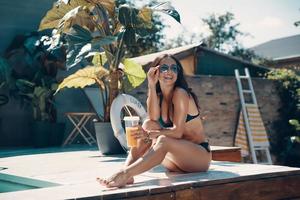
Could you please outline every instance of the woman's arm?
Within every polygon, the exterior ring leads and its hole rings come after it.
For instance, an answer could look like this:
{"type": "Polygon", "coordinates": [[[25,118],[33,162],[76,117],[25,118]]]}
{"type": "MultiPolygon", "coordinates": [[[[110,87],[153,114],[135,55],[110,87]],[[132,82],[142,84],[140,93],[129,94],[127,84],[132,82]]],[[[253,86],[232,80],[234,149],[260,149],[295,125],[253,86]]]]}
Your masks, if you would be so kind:
{"type": "Polygon", "coordinates": [[[176,88],[174,91],[173,97],[172,101],[174,106],[173,115],[173,127],[163,129],[159,130],[151,131],[148,133],[151,138],[155,138],[159,136],[160,135],[164,135],[169,137],[178,138],[182,138],[183,133],[186,121],[189,105],[189,96],[186,91],[180,88],[176,88]]]}
{"type": "Polygon", "coordinates": [[[160,109],[158,96],[156,92],[156,84],[158,81],[158,76],[159,74],[158,67],[152,67],[154,68],[150,68],[147,74],[148,80],[148,93],[147,104],[147,108],[148,114],[150,119],[156,121],[159,119],[160,113],[160,109]]]}

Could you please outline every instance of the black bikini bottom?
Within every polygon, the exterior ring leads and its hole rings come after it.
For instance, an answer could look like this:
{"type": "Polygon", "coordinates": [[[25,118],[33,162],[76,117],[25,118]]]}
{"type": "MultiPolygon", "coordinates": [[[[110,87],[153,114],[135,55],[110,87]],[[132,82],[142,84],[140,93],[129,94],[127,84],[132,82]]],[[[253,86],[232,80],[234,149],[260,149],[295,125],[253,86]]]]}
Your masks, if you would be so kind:
{"type": "Polygon", "coordinates": [[[207,142],[203,142],[198,145],[202,146],[207,152],[211,152],[209,143],[207,142]]]}

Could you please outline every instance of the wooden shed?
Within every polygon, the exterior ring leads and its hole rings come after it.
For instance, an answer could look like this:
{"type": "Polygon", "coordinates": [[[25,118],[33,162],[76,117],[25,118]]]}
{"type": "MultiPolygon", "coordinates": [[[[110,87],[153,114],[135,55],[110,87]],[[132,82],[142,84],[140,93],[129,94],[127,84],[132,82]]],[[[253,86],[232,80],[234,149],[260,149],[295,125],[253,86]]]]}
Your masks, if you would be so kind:
{"type": "Polygon", "coordinates": [[[200,44],[193,44],[184,46],[163,51],[134,58],[135,61],[145,66],[146,66],[158,56],[164,54],[172,54],[180,60],[183,66],[186,75],[207,75],[230,76],[234,76],[234,69],[238,69],[244,71],[243,69],[247,67],[253,77],[259,77],[269,70],[265,67],[257,65],[251,63],[229,55],[211,49],[204,46],[200,44]]]}

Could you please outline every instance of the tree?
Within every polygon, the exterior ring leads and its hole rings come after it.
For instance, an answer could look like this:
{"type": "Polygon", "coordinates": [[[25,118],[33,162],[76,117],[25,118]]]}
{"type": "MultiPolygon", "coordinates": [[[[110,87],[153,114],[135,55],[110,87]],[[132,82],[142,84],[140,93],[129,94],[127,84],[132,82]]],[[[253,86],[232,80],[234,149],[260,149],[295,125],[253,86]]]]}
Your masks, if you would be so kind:
{"type": "Polygon", "coordinates": [[[202,19],[203,22],[208,26],[211,33],[211,35],[210,36],[206,38],[206,43],[208,47],[216,50],[222,52],[227,53],[231,51],[235,46],[239,46],[238,45],[237,37],[242,36],[248,35],[238,30],[238,28],[240,24],[238,23],[234,23],[234,14],[229,12],[225,12],[227,13],[218,16],[214,14],[211,15],[207,18],[202,19]]]}
{"type": "Polygon", "coordinates": [[[174,48],[191,44],[198,43],[203,40],[203,36],[202,33],[198,34],[196,33],[182,32],[176,37],[171,39],[165,43],[165,45],[164,49],[169,49],[174,48]]]}
{"type": "Polygon", "coordinates": [[[225,14],[217,16],[218,15],[213,14],[206,18],[201,20],[210,28],[211,35],[205,39],[205,42],[209,48],[237,57],[244,60],[258,64],[270,64],[270,61],[256,54],[253,50],[247,49],[238,41],[238,38],[248,36],[250,35],[239,30],[240,23],[234,23],[235,19],[233,13],[227,12],[225,14]]]}
{"type": "Polygon", "coordinates": [[[182,46],[199,42],[203,41],[207,47],[221,52],[230,54],[230,55],[238,57],[245,60],[250,61],[255,58],[256,60],[260,60],[258,55],[257,57],[254,52],[243,47],[241,43],[238,42],[238,37],[247,36],[249,34],[241,32],[238,28],[240,24],[238,23],[234,23],[234,14],[229,12],[224,13],[226,14],[220,15],[212,14],[202,20],[204,24],[202,25],[208,27],[210,32],[209,36],[204,37],[205,33],[194,33],[184,32],[180,33],[177,37],[166,42],[166,49],[182,46]]]}

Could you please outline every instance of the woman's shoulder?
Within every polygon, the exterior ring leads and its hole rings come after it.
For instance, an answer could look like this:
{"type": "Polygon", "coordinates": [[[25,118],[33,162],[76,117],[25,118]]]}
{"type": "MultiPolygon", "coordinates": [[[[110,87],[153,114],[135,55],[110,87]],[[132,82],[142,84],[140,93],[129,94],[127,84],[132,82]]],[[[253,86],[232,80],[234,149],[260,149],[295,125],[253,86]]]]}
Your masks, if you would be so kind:
{"type": "Polygon", "coordinates": [[[184,97],[187,96],[185,97],[189,97],[188,93],[185,89],[178,87],[177,86],[174,90],[173,97],[178,97],[176,96],[184,97]]]}
{"type": "Polygon", "coordinates": [[[175,87],[174,89],[174,93],[185,94],[189,95],[188,94],[188,92],[184,89],[180,87],[175,87]]]}

